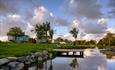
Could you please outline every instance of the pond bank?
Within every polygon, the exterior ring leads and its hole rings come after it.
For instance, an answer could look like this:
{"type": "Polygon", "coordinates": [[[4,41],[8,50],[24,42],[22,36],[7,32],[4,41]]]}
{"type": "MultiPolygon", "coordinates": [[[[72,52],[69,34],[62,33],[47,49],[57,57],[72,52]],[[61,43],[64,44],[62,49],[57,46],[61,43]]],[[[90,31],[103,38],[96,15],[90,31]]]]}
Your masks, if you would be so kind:
{"type": "Polygon", "coordinates": [[[115,51],[108,50],[105,50],[101,51],[101,53],[106,54],[107,58],[110,58],[111,60],[111,58],[114,59],[115,59],[115,51]]]}
{"type": "Polygon", "coordinates": [[[40,51],[42,52],[37,52],[27,56],[17,57],[8,57],[0,59],[0,70],[29,70],[30,66],[31,68],[32,66],[37,64],[38,69],[39,68],[42,68],[43,66],[43,62],[48,60],[49,59],[53,58],[52,57],[52,53],[48,53],[47,51],[40,51]]]}

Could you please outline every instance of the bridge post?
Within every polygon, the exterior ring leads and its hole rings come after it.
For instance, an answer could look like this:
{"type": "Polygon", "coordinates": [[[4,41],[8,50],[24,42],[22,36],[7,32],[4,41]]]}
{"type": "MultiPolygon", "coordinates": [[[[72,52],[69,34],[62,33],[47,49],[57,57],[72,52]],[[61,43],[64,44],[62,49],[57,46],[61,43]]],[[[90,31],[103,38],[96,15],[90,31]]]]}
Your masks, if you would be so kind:
{"type": "Polygon", "coordinates": [[[69,52],[66,52],[67,55],[69,55],[69,52]]]}
{"type": "Polygon", "coordinates": [[[75,55],[75,53],[77,52],[73,51],[73,55],[75,55]]]}
{"type": "Polygon", "coordinates": [[[84,57],[83,51],[80,51],[80,56],[83,57],[84,57]]]}

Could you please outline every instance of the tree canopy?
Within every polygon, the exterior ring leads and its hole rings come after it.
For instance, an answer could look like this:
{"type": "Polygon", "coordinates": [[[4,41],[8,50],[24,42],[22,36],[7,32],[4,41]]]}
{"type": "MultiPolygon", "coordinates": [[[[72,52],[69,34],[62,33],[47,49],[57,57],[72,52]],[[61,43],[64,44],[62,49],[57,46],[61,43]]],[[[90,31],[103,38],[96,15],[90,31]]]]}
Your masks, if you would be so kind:
{"type": "Polygon", "coordinates": [[[47,23],[40,24],[35,26],[35,30],[37,38],[40,39],[45,38],[47,41],[48,42],[50,36],[51,41],[52,40],[54,32],[52,28],[51,30],[50,22],[45,22],[47,23]]]}
{"type": "Polygon", "coordinates": [[[106,45],[111,46],[115,46],[115,34],[111,33],[107,33],[107,35],[98,42],[98,45],[102,45],[105,46],[106,45]]]}
{"type": "Polygon", "coordinates": [[[24,35],[24,32],[20,29],[22,28],[17,27],[14,27],[10,28],[10,29],[7,33],[8,36],[19,36],[24,35]]]}
{"type": "Polygon", "coordinates": [[[78,34],[78,30],[75,29],[77,28],[72,28],[74,29],[70,30],[70,32],[75,39],[76,40],[78,34]]]}

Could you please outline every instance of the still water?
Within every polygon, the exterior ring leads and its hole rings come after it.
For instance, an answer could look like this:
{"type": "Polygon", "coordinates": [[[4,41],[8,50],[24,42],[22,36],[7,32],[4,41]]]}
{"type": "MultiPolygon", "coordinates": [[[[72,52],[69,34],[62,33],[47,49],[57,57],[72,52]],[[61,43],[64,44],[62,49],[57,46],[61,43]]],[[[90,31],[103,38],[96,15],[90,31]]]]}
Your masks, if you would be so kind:
{"type": "MultiPolygon", "coordinates": [[[[84,52],[84,58],[76,58],[77,59],[77,63],[80,65],[75,65],[77,66],[73,68],[72,66],[71,68],[70,62],[71,64],[72,60],[76,59],[75,58],[63,57],[57,57],[52,60],[48,60],[47,63],[44,63],[44,68],[42,69],[37,69],[40,70],[115,70],[115,59],[107,59],[106,56],[105,56],[101,53],[100,52],[98,49],[99,48],[94,48],[96,49],[91,50],[93,49],[86,49],[84,52]]],[[[32,68],[30,69],[28,70],[36,70],[32,68]]]]}
{"type": "MultiPolygon", "coordinates": [[[[84,58],[77,58],[77,63],[80,65],[75,65],[78,67],[75,68],[71,67],[70,64],[72,61],[73,60],[76,58],[68,58],[62,57],[58,57],[52,60],[52,70],[115,70],[115,59],[107,59],[105,55],[104,57],[104,54],[100,53],[99,49],[97,48],[93,49],[86,49],[84,52],[84,58]]],[[[49,67],[50,67],[50,63],[49,65],[50,62],[48,62],[49,67]]]]}
{"type": "MultiPolygon", "coordinates": [[[[53,70],[72,70],[72,67],[70,65],[71,61],[75,58],[68,58],[62,57],[58,57],[52,60],[52,62],[53,70]]],[[[106,70],[115,70],[115,59],[107,59],[107,64],[106,62],[107,65],[106,70]]],[[[78,62],[79,62],[85,59],[80,58],[77,58],[78,62]]],[[[48,67],[50,67],[50,61],[48,61],[48,67]]],[[[88,68],[90,69],[93,65],[92,65],[88,68]]],[[[99,70],[104,70],[102,69],[96,69],[99,70]]],[[[78,70],[77,67],[76,70],[78,70]]],[[[94,60],[93,62],[95,62],[94,60]]],[[[95,70],[94,68],[93,70],[95,70]]],[[[100,63],[101,63],[101,62],[100,61],[100,63]]],[[[86,64],[86,66],[87,66],[87,65],[86,64]]],[[[96,68],[96,65],[95,66],[96,68]]]]}

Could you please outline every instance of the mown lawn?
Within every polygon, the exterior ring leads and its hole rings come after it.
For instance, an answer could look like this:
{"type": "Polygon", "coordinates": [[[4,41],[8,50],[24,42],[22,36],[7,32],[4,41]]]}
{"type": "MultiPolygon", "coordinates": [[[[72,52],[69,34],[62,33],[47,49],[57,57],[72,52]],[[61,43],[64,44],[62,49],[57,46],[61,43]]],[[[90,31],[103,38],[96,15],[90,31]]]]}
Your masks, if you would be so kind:
{"type": "Polygon", "coordinates": [[[52,44],[30,44],[28,43],[22,44],[8,43],[0,43],[0,58],[7,57],[11,56],[9,57],[14,56],[23,56],[28,55],[35,52],[40,51],[46,50],[50,52],[52,52],[52,50],[56,48],[56,45],[52,44]]]}
{"type": "Polygon", "coordinates": [[[42,44],[38,44],[24,43],[19,44],[15,43],[0,43],[0,58],[6,57],[17,56],[25,56],[38,51],[48,50],[46,51],[54,53],[53,49],[59,48],[60,49],[81,49],[92,48],[92,45],[61,45],[61,47],[56,47],[56,44],[44,44],[46,43],[42,44]]]}

